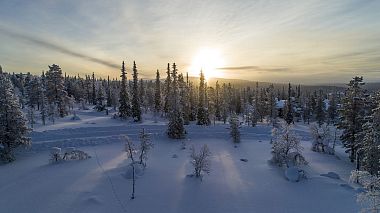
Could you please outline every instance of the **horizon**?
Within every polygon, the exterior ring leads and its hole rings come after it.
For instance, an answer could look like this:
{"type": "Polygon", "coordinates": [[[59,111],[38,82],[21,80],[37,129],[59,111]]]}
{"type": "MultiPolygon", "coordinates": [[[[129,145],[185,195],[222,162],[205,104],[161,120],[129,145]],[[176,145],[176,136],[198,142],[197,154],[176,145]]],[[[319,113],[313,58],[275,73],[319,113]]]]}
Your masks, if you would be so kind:
{"type": "Polygon", "coordinates": [[[172,1],[168,3],[164,1],[143,2],[135,1],[116,1],[112,2],[92,1],[90,5],[87,1],[24,1],[20,0],[0,2],[0,38],[3,43],[0,53],[0,64],[6,72],[29,72],[36,74],[48,69],[48,65],[57,64],[69,75],[83,75],[93,73],[101,77],[115,77],[120,75],[121,61],[125,60],[129,75],[134,60],[142,78],[153,78],[157,68],[163,76],[168,62],[177,64],[180,72],[184,73],[189,72],[190,76],[197,77],[200,69],[204,70],[207,77],[277,83],[291,82],[296,84],[313,85],[346,83],[356,75],[364,77],[365,82],[371,83],[380,82],[380,26],[379,1],[348,1],[338,0],[326,2],[311,1],[305,2],[295,2],[241,1],[237,2],[221,1],[204,2],[200,1],[172,1]]]}

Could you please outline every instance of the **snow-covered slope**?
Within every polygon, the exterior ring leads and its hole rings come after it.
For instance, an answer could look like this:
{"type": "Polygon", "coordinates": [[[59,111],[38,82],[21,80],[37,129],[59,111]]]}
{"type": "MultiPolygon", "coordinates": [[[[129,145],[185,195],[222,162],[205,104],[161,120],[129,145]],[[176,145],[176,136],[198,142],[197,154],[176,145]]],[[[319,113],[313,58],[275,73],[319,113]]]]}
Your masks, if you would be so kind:
{"type": "Polygon", "coordinates": [[[156,123],[149,121],[139,124],[118,121],[98,114],[82,113],[79,121],[59,121],[56,125],[38,128],[32,135],[34,146],[32,151],[20,154],[14,163],[0,166],[0,212],[37,212],[41,213],[60,212],[155,212],[176,213],[213,212],[217,213],[260,212],[325,212],[356,212],[360,209],[356,202],[356,191],[347,184],[349,174],[353,166],[342,151],[338,150],[339,159],[335,156],[311,152],[307,128],[301,125],[296,126],[298,134],[302,134],[305,158],[310,162],[306,169],[308,179],[296,183],[285,180],[283,170],[268,163],[270,157],[270,127],[263,125],[256,127],[242,127],[242,142],[235,149],[229,136],[228,125],[219,124],[215,126],[203,127],[192,125],[186,127],[188,134],[186,139],[187,149],[181,150],[181,141],[167,139],[165,122],[156,123]],[[124,151],[124,144],[119,139],[119,135],[126,134],[138,145],[137,136],[142,127],[149,132],[155,145],[150,153],[145,173],[136,180],[136,198],[131,200],[132,181],[124,176],[130,161],[124,151]],[[189,160],[189,147],[194,144],[197,148],[206,143],[212,152],[211,173],[201,180],[187,176],[193,172],[189,160]],[[74,145],[90,154],[92,158],[81,161],[73,161],[50,165],[48,148],[52,146],[72,146],[74,145]],[[336,179],[320,175],[335,171],[342,179],[336,179]],[[94,124],[85,123],[92,119],[94,124]],[[241,161],[244,157],[248,162],[241,161]]]}

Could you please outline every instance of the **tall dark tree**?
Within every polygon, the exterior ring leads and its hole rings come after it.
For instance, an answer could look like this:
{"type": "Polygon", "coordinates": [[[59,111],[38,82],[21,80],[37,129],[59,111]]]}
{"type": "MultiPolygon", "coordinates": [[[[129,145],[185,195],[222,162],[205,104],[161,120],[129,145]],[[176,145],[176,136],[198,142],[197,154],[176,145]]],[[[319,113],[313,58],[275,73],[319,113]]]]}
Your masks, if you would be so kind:
{"type": "Polygon", "coordinates": [[[165,81],[165,85],[164,94],[165,94],[163,110],[166,115],[170,110],[170,100],[171,82],[171,76],[170,65],[168,62],[167,69],[167,77],[165,81]]]}
{"type": "Polygon", "coordinates": [[[160,114],[161,106],[161,89],[160,74],[158,69],[156,72],[155,89],[154,98],[154,102],[155,116],[158,116],[159,112],[160,114]]]}
{"type": "Polygon", "coordinates": [[[129,101],[129,97],[127,89],[127,83],[126,71],[124,61],[122,62],[121,75],[120,96],[119,99],[120,106],[119,107],[119,116],[120,118],[125,119],[131,116],[131,107],[129,101]]]}
{"type": "Polygon", "coordinates": [[[170,85],[170,89],[171,87],[169,98],[170,96],[169,104],[170,102],[169,110],[170,108],[169,119],[168,128],[167,133],[169,138],[175,139],[179,139],[184,138],[186,133],[183,122],[182,113],[180,112],[179,105],[179,99],[178,82],[177,75],[178,71],[175,63],[173,63],[171,77],[172,75],[172,81],[170,85]]]}
{"type": "Polygon", "coordinates": [[[289,82],[288,91],[288,99],[286,105],[286,111],[285,122],[286,120],[287,124],[289,124],[293,123],[293,110],[291,94],[291,85],[289,82]]]}
{"type": "Polygon", "coordinates": [[[199,92],[198,101],[197,120],[197,125],[209,125],[210,123],[206,106],[206,93],[205,78],[202,70],[201,69],[200,76],[199,92]]]}
{"type": "Polygon", "coordinates": [[[346,96],[343,98],[342,103],[343,105],[340,111],[341,114],[340,121],[337,127],[343,130],[341,137],[344,146],[349,154],[351,162],[355,161],[357,156],[357,152],[361,146],[362,138],[359,136],[362,131],[362,129],[364,122],[364,118],[366,114],[365,98],[365,92],[362,88],[362,84],[364,86],[363,77],[359,77],[355,76],[349,83],[346,92],[346,96]]]}
{"type": "Polygon", "coordinates": [[[140,104],[138,82],[139,84],[138,77],[138,73],[135,61],[134,60],[133,69],[133,80],[132,99],[132,116],[135,122],[137,122],[141,121],[141,109],[140,104]]]}
{"type": "Polygon", "coordinates": [[[49,66],[49,71],[46,72],[47,97],[49,104],[54,105],[57,110],[61,118],[68,114],[67,107],[67,100],[68,98],[67,93],[64,88],[64,83],[61,69],[58,65],[54,64],[51,66],[49,66]]]}

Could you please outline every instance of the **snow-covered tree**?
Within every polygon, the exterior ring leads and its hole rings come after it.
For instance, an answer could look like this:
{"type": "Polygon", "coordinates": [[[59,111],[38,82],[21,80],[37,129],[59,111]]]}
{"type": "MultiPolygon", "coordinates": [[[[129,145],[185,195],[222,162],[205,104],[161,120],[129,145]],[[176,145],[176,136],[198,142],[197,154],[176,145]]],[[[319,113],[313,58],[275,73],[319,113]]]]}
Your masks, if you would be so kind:
{"type": "Polygon", "coordinates": [[[49,104],[53,104],[56,105],[56,109],[57,109],[60,117],[64,117],[68,114],[67,107],[67,101],[68,97],[64,87],[64,83],[61,69],[58,65],[54,64],[50,66],[49,67],[49,71],[46,72],[46,94],[49,104]]]}
{"type": "Polygon", "coordinates": [[[229,120],[230,126],[230,134],[232,138],[234,143],[239,143],[240,141],[240,133],[239,129],[240,123],[239,125],[239,120],[238,116],[234,113],[233,113],[230,118],[230,122],[229,120]]]}
{"type": "Polygon", "coordinates": [[[203,145],[199,152],[200,153],[197,153],[193,145],[191,148],[191,152],[190,159],[191,157],[191,162],[194,168],[194,173],[196,177],[202,177],[203,172],[204,173],[209,174],[209,173],[211,170],[211,163],[210,161],[211,153],[207,145],[203,145]]]}
{"type": "Polygon", "coordinates": [[[26,122],[23,115],[17,98],[15,95],[14,88],[11,82],[8,77],[4,74],[0,73],[0,138],[0,159],[4,161],[9,162],[15,160],[14,151],[17,147],[30,144],[30,140],[27,136],[29,130],[26,125],[26,122]]]}
{"type": "MultiPolygon", "coordinates": [[[[133,80],[132,99],[132,116],[135,122],[137,122],[141,121],[141,112],[140,103],[138,83],[139,83],[138,78],[138,73],[135,61],[134,60],[133,69],[133,80]]],[[[141,98],[143,98],[142,96],[141,98]]]]}
{"type": "Polygon", "coordinates": [[[362,185],[365,190],[364,192],[359,193],[357,197],[357,201],[362,204],[362,207],[361,212],[370,213],[380,213],[380,178],[376,176],[370,174],[369,172],[365,171],[352,171],[351,176],[350,178],[351,182],[358,182],[362,185]]]}
{"type": "Polygon", "coordinates": [[[171,88],[172,83],[171,76],[170,65],[168,62],[167,69],[167,77],[164,84],[164,99],[163,110],[165,114],[167,114],[169,113],[171,109],[170,108],[170,98],[171,90],[174,88],[171,88]]]}
{"type": "Polygon", "coordinates": [[[322,92],[321,90],[317,100],[316,111],[316,117],[315,117],[319,126],[321,126],[325,121],[325,104],[323,98],[322,92]]]}
{"type": "Polygon", "coordinates": [[[96,99],[96,104],[95,109],[100,112],[101,111],[105,110],[106,106],[104,103],[105,97],[104,98],[103,88],[101,84],[100,83],[97,90],[96,99]]]}
{"type": "Polygon", "coordinates": [[[210,123],[209,117],[208,116],[208,112],[206,106],[206,93],[205,78],[202,70],[201,69],[200,75],[199,94],[198,101],[197,120],[197,125],[209,125],[210,123]]]}
{"type": "Polygon", "coordinates": [[[329,127],[326,123],[320,126],[315,124],[311,124],[313,125],[310,125],[310,131],[311,135],[313,138],[312,147],[312,151],[319,152],[323,152],[331,154],[334,154],[334,148],[336,147],[329,145],[333,142],[333,138],[329,127]]]}
{"type": "Polygon", "coordinates": [[[179,101],[178,84],[177,73],[178,71],[175,63],[173,63],[171,76],[172,78],[171,84],[169,88],[171,88],[169,98],[170,96],[169,107],[170,111],[169,116],[169,120],[167,132],[169,138],[178,139],[184,138],[186,133],[184,126],[182,115],[179,108],[179,101]]]}
{"type": "Polygon", "coordinates": [[[121,78],[120,93],[119,100],[120,104],[119,109],[119,117],[123,119],[125,119],[130,116],[131,116],[131,107],[129,101],[129,97],[127,89],[127,83],[126,71],[124,61],[122,63],[121,74],[121,78]]]}
{"type": "Polygon", "coordinates": [[[154,110],[155,116],[156,118],[159,114],[161,109],[161,89],[160,74],[158,69],[156,72],[155,88],[154,97],[154,110]]]}
{"type": "Polygon", "coordinates": [[[380,135],[379,129],[377,129],[372,121],[368,121],[368,122],[364,124],[363,129],[362,136],[363,140],[362,145],[360,150],[361,156],[360,169],[368,172],[372,175],[379,176],[380,174],[380,135]]]}
{"type": "Polygon", "coordinates": [[[291,129],[291,125],[286,125],[281,128],[274,128],[272,132],[272,162],[281,166],[286,165],[288,168],[292,164],[298,165],[301,164],[306,164],[306,161],[302,155],[303,148],[300,144],[300,140],[298,135],[291,129]]]}
{"type": "Polygon", "coordinates": [[[364,123],[364,118],[366,114],[365,97],[365,92],[362,88],[362,85],[364,85],[362,77],[354,77],[350,82],[346,91],[346,95],[342,101],[342,110],[340,110],[341,115],[340,120],[337,127],[343,130],[341,137],[343,144],[346,149],[346,152],[349,152],[349,156],[352,163],[356,160],[357,152],[361,145],[362,140],[363,139],[359,137],[359,133],[362,131],[362,127],[364,123]]]}
{"type": "Polygon", "coordinates": [[[289,82],[288,91],[288,98],[286,104],[286,110],[285,121],[286,121],[288,125],[292,123],[293,123],[293,109],[291,95],[291,85],[289,82]]]}
{"type": "Polygon", "coordinates": [[[146,164],[146,160],[148,159],[148,156],[147,155],[149,150],[153,147],[153,143],[152,143],[148,133],[146,133],[144,128],[143,128],[139,135],[140,141],[140,148],[139,163],[143,165],[145,168],[146,164]]]}

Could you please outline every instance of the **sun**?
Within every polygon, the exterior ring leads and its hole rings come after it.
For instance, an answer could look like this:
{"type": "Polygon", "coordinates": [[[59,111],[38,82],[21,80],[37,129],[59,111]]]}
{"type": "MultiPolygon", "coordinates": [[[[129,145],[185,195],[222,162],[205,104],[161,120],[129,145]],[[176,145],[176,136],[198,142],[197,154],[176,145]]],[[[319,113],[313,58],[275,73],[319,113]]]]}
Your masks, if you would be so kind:
{"type": "Polygon", "coordinates": [[[192,76],[199,76],[201,68],[206,78],[206,79],[213,78],[223,77],[223,71],[216,69],[224,66],[224,61],[221,53],[220,50],[216,49],[208,48],[203,48],[198,51],[198,52],[193,58],[191,66],[189,68],[189,74],[192,76]]]}

